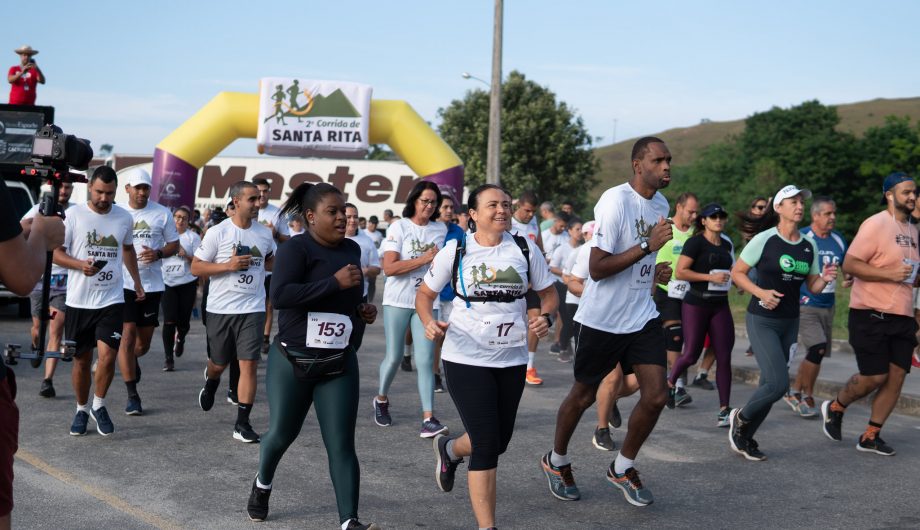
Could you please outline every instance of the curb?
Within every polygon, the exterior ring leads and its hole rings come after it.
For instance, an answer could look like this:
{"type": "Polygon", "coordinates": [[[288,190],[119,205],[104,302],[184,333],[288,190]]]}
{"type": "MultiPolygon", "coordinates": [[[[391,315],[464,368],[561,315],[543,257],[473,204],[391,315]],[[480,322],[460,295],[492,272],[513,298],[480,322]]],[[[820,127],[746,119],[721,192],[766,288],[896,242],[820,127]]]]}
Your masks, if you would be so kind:
{"type": "MultiPolygon", "coordinates": [[[[894,410],[897,413],[916,417],[920,417],[920,397],[909,394],[902,393],[899,398],[894,410]]],[[[815,383],[814,394],[816,398],[833,399],[844,386],[844,384],[839,382],[834,382],[820,379],[815,383]]],[[[733,380],[757,386],[759,383],[760,373],[758,369],[743,367],[732,367],[733,376],[733,380]]],[[[858,401],[870,403],[874,395],[871,395],[858,401]]]]}

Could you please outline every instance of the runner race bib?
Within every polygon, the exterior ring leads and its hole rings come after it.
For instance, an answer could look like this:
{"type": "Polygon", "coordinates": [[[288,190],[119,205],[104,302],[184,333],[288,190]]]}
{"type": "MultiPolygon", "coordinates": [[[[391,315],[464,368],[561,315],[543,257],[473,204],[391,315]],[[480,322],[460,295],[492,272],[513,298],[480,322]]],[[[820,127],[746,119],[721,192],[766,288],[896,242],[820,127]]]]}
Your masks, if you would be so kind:
{"type": "Polygon", "coordinates": [[[352,321],[348,316],[337,313],[315,312],[309,312],[306,339],[306,346],[312,348],[341,350],[348,346],[353,327],[352,321]]]}
{"type": "Polygon", "coordinates": [[[650,290],[656,265],[653,254],[645,257],[631,267],[631,278],[630,289],[648,289],[650,290]]]}
{"type": "Polygon", "coordinates": [[[909,276],[902,282],[910,285],[914,284],[917,274],[918,270],[918,265],[920,265],[920,262],[916,261],[906,258],[903,259],[904,264],[911,265],[911,272],[909,276]]]}
{"type": "Polygon", "coordinates": [[[493,349],[500,349],[526,346],[526,336],[527,328],[521,313],[496,313],[482,315],[474,336],[478,344],[483,347],[493,349]]]}
{"type": "MultiPolygon", "coordinates": [[[[832,258],[826,255],[822,257],[822,270],[832,263],[835,265],[839,264],[839,260],[836,256],[832,258]]],[[[831,294],[835,293],[837,280],[836,281],[836,277],[833,281],[829,282],[821,292],[823,294],[831,294]]],[[[838,268],[838,273],[841,272],[838,268]]]]}
{"type": "Polygon", "coordinates": [[[231,290],[246,294],[258,293],[258,289],[264,288],[260,279],[262,274],[258,274],[258,270],[251,267],[245,271],[242,270],[231,273],[234,279],[230,284],[231,290]]]}
{"type": "Polygon", "coordinates": [[[116,278],[115,273],[111,268],[112,263],[107,263],[104,268],[91,277],[90,288],[94,290],[110,290],[115,286],[116,282],[120,282],[122,278],[116,278]]]}
{"type": "Polygon", "coordinates": [[[667,285],[667,291],[668,297],[681,300],[685,297],[689,289],[689,282],[681,280],[670,280],[667,285]]]}
{"type": "MultiPolygon", "coordinates": [[[[708,282],[708,290],[718,292],[729,292],[732,283],[730,278],[726,283],[720,283],[708,282]]],[[[709,272],[709,274],[727,273],[730,273],[730,270],[720,269],[714,269],[709,272]]]]}
{"type": "Polygon", "coordinates": [[[164,278],[170,281],[177,281],[185,276],[188,268],[188,262],[183,259],[181,263],[172,263],[163,267],[163,272],[164,278]]]}

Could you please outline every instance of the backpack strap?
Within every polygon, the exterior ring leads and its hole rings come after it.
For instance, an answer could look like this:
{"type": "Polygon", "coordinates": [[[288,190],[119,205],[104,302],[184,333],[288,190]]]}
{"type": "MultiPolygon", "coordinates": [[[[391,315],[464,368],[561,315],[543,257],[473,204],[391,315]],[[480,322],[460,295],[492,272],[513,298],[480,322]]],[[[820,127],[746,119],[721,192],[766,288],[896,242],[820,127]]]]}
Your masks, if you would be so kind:
{"type": "Polygon", "coordinates": [[[530,256],[530,252],[528,243],[526,238],[520,235],[512,234],[513,239],[520,249],[524,258],[527,263],[527,275],[528,273],[527,283],[530,284],[531,269],[530,256]]]}

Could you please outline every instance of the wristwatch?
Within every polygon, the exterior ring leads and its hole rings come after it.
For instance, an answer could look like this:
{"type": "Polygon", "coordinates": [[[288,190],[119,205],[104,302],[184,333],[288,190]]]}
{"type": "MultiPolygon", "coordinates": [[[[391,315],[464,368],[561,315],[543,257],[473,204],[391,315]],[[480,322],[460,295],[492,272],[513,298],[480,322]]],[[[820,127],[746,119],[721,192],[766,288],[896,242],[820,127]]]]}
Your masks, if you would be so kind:
{"type": "Polygon", "coordinates": [[[651,254],[652,251],[647,240],[643,240],[639,245],[641,250],[647,255],[651,254]]]}
{"type": "Polygon", "coordinates": [[[157,249],[156,251],[156,255],[158,260],[162,260],[163,258],[163,253],[162,249],[157,249]]]}
{"type": "Polygon", "coordinates": [[[543,313],[541,316],[545,318],[549,327],[551,327],[553,323],[553,321],[551,317],[548,313],[543,313]]]}

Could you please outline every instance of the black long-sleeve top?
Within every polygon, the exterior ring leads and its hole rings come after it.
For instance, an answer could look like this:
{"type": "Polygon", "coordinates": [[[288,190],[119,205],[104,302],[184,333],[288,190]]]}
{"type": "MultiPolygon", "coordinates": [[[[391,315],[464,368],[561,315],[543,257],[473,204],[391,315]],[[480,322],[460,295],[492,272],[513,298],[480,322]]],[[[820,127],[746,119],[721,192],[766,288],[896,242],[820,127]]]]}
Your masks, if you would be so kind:
{"type": "MultiPolygon", "coordinates": [[[[273,307],[279,311],[279,339],[290,347],[305,348],[309,312],[337,313],[349,316],[354,324],[359,317],[356,310],[362,302],[363,292],[363,280],[354,287],[342,290],[334,277],[334,273],[350,263],[360,269],[360,247],[355,241],[345,238],[337,247],[331,248],[320,245],[308,232],[290,239],[279,247],[275,258],[270,289],[270,296],[273,307]]],[[[356,343],[358,327],[355,326],[349,342],[353,347],[356,343]]]]}

